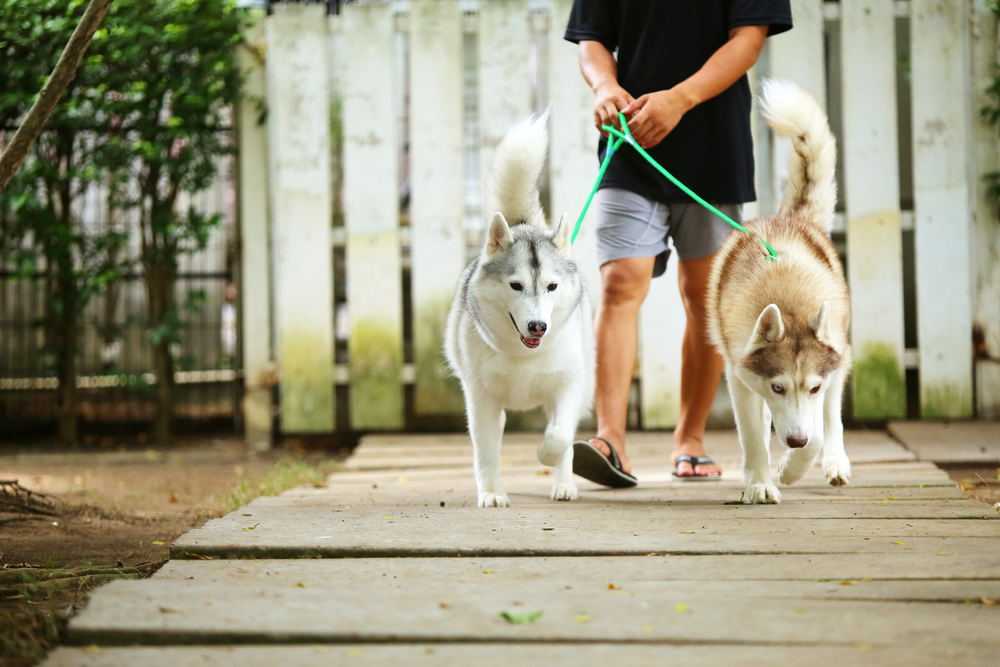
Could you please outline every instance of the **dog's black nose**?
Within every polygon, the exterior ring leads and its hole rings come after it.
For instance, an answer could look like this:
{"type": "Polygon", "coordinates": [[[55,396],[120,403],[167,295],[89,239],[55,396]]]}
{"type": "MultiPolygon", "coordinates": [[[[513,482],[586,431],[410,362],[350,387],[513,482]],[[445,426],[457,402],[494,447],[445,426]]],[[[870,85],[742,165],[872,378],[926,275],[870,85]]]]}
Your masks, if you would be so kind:
{"type": "Polygon", "coordinates": [[[788,446],[792,448],[801,448],[805,447],[808,443],[808,438],[804,436],[798,435],[788,436],[787,441],[788,446]]]}
{"type": "Polygon", "coordinates": [[[543,336],[547,329],[547,325],[543,322],[535,321],[531,321],[528,325],[528,332],[533,336],[538,337],[543,336]]]}

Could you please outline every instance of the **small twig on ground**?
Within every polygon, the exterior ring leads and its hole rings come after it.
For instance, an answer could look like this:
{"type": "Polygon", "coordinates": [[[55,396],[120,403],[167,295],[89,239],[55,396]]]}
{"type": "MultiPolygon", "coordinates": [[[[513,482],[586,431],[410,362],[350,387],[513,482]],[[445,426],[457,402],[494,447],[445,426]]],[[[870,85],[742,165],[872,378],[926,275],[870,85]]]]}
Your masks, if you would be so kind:
{"type": "Polygon", "coordinates": [[[0,480],[0,510],[14,513],[37,514],[48,516],[59,516],[54,500],[45,494],[35,492],[19,484],[17,480],[0,480]]]}

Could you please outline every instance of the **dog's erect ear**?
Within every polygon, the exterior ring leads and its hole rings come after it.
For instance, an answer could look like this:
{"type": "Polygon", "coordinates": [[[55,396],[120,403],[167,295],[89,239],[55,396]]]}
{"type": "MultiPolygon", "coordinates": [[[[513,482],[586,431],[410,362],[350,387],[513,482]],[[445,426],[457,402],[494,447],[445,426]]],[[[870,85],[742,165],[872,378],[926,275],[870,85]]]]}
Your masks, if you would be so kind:
{"type": "Polygon", "coordinates": [[[568,255],[571,253],[571,240],[572,230],[568,214],[563,212],[552,239],[555,246],[568,255]]]}
{"type": "Polygon", "coordinates": [[[489,227],[485,250],[486,257],[491,257],[498,252],[508,247],[513,241],[509,226],[502,213],[497,212],[494,217],[489,227]]]}
{"type": "Polygon", "coordinates": [[[829,345],[831,342],[830,319],[830,306],[828,301],[824,301],[821,306],[818,312],[817,312],[809,318],[809,324],[819,342],[829,345]]]}
{"type": "Polygon", "coordinates": [[[758,317],[750,343],[753,348],[758,348],[763,347],[769,344],[779,342],[784,336],[784,326],[781,317],[780,309],[774,304],[769,304],[758,317]]]}

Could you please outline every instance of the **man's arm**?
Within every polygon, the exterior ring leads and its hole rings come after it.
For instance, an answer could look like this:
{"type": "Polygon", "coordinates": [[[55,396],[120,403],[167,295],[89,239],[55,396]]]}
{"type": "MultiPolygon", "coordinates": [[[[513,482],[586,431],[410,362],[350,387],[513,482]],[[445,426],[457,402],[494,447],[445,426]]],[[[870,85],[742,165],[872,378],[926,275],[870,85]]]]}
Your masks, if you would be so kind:
{"type": "Polygon", "coordinates": [[[667,90],[646,94],[635,100],[622,110],[626,115],[635,115],[628,123],[632,135],[643,148],[650,148],[661,142],[677,125],[685,113],[697,105],[722,93],[742,77],[756,62],[768,33],[769,26],[743,26],[732,29],[729,34],[729,40],[715,52],[700,70],[686,80],[667,90]]]}
{"type": "Polygon", "coordinates": [[[595,94],[594,121],[597,128],[603,135],[608,134],[600,128],[605,124],[618,126],[618,111],[635,102],[634,98],[619,85],[617,78],[617,63],[612,55],[604,45],[596,41],[580,41],[579,46],[579,56],[581,72],[595,94]]]}

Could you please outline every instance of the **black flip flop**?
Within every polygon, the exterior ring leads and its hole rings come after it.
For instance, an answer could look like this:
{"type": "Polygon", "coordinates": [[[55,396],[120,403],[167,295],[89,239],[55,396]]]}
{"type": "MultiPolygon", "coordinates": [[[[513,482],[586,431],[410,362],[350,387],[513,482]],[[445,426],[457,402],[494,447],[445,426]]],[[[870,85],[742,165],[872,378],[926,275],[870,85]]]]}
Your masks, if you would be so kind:
{"type": "Polygon", "coordinates": [[[722,477],[721,473],[714,475],[690,475],[680,476],[676,470],[678,464],[685,462],[689,463],[693,469],[698,465],[714,464],[715,463],[709,456],[702,456],[696,457],[689,455],[683,454],[678,456],[674,462],[675,470],[672,474],[674,478],[680,481],[687,482],[721,481],[722,477]]]}
{"type": "Polygon", "coordinates": [[[636,486],[638,481],[634,476],[623,471],[620,459],[615,449],[607,440],[599,437],[595,438],[607,444],[611,452],[610,457],[606,456],[588,441],[576,441],[573,445],[573,473],[593,482],[605,486],[615,488],[626,488],[636,486]]]}

